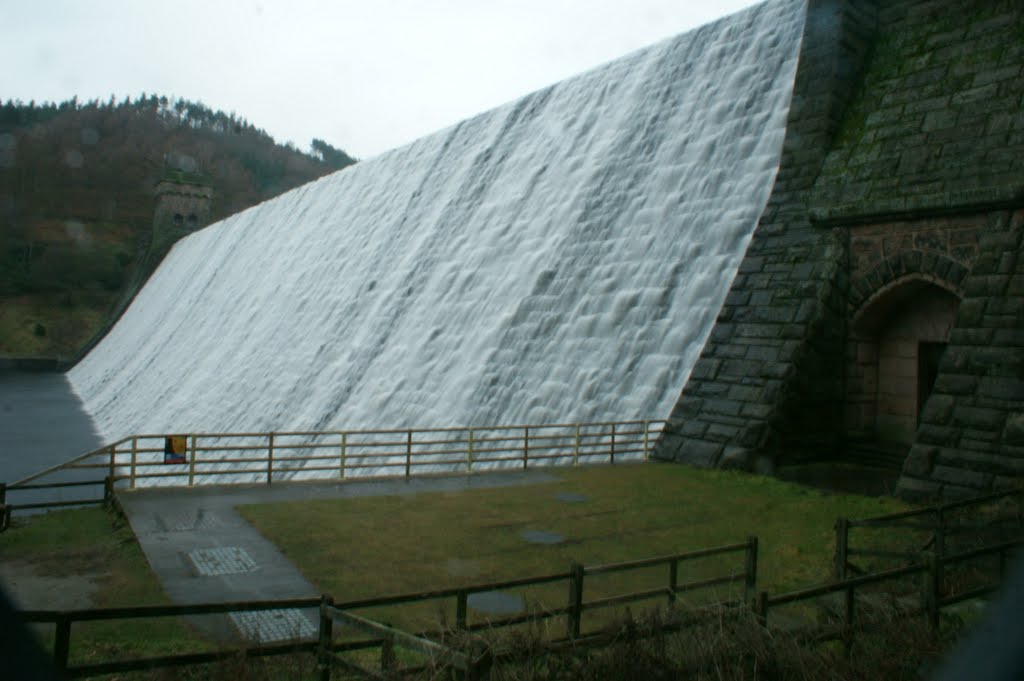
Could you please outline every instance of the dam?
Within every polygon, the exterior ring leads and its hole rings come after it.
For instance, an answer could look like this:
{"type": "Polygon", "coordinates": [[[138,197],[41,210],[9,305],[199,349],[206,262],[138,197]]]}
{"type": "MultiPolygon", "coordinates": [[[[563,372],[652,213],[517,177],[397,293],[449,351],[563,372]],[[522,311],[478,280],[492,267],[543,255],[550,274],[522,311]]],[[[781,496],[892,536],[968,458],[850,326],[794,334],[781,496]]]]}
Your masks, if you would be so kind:
{"type": "Polygon", "coordinates": [[[68,375],[104,442],[135,433],[218,432],[480,425],[661,418],[669,413],[703,345],[770,192],[779,162],[804,19],[803,2],[773,0],[631,55],[314,182],[188,236],[176,245],[108,336],[68,375]]]}

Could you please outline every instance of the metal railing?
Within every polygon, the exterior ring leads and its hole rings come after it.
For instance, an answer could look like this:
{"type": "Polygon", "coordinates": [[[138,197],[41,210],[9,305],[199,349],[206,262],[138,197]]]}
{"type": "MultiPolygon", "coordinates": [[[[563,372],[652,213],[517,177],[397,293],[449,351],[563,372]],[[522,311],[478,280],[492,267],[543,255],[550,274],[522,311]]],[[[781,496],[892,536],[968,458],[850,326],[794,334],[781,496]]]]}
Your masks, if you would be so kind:
{"type": "MultiPolygon", "coordinates": [[[[64,486],[114,484],[121,489],[142,486],[194,486],[203,484],[270,483],[289,481],[363,479],[373,477],[408,477],[427,474],[451,474],[596,464],[609,464],[646,461],[666,422],[662,419],[579,423],[475,427],[304,432],[135,434],[2,487],[6,493],[64,486]],[[50,482],[64,473],[95,473],[95,481],[50,482]]],[[[11,510],[102,502],[102,498],[77,501],[5,505],[7,519],[11,510]]],[[[0,497],[0,508],[8,501],[0,497]]]]}

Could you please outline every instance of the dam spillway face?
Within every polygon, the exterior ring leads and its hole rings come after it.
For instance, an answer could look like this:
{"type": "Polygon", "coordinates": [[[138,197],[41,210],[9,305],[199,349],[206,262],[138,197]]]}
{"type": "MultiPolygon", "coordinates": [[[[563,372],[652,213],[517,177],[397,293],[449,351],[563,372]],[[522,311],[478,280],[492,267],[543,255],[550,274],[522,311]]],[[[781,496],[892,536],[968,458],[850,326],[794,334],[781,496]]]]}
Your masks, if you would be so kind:
{"type": "Polygon", "coordinates": [[[177,244],[111,332],[68,376],[106,441],[141,432],[225,432],[510,424],[668,417],[710,330],[772,188],[781,153],[805,15],[803,1],[772,0],[628,56],[321,179],[194,233],[177,244]]]}

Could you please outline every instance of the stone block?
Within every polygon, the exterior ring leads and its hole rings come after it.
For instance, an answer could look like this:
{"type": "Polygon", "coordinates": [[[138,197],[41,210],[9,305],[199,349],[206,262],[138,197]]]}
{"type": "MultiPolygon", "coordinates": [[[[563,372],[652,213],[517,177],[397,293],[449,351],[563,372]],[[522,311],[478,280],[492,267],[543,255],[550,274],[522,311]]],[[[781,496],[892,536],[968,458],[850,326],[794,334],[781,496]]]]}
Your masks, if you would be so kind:
{"type": "Polygon", "coordinates": [[[942,487],[942,496],[950,500],[965,499],[972,498],[987,492],[991,489],[991,483],[975,487],[971,486],[951,484],[944,484],[942,487]]]}
{"type": "Polygon", "coordinates": [[[782,323],[787,323],[793,320],[795,313],[794,307],[790,305],[775,305],[773,306],[763,306],[754,308],[753,320],[757,322],[782,323]]]}
{"type": "Polygon", "coordinates": [[[734,440],[741,430],[738,427],[715,423],[710,424],[704,437],[705,440],[724,443],[734,440]]]}
{"type": "Polygon", "coordinates": [[[691,395],[686,389],[674,408],[672,413],[672,417],[682,419],[697,417],[703,409],[704,405],[704,400],[691,395]]]}
{"type": "Polygon", "coordinates": [[[758,422],[750,423],[749,421],[739,437],[739,445],[748,448],[759,448],[763,446],[768,426],[763,422],[758,422]]]}
{"type": "MultiPolygon", "coordinates": [[[[705,380],[713,380],[717,375],[721,365],[721,360],[701,357],[694,366],[690,375],[690,379],[705,380]]],[[[720,346],[715,346],[711,350],[717,352],[720,346]]]]}
{"type": "Polygon", "coordinates": [[[1024,412],[1011,412],[1007,417],[1005,426],[1002,434],[1004,442],[1013,446],[1024,446],[1024,412]]]}
{"type": "Polygon", "coordinates": [[[708,425],[705,421],[698,419],[694,419],[681,422],[670,427],[670,430],[665,430],[675,436],[681,436],[684,438],[701,438],[707,430],[708,425]]]}
{"type": "Polygon", "coordinates": [[[981,376],[997,372],[1003,367],[1007,366],[1014,360],[1014,356],[1009,356],[1005,348],[995,347],[976,347],[967,354],[967,361],[966,372],[981,376]]]}
{"type": "Polygon", "coordinates": [[[689,393],[701,397],[716,397],[725,395],[728,391],[730,386],[726,383],[718,382],[714,381],[700,382],[691,381],[691,385],[687,385],[689,393]]]}
{"type": "Polygon", "coordinates": [[[1020,348],[1024,347],[1024,329],[999,329],[994,332],[993,343],[997,345],[1020,348]]]}
{"type": "Polygon", "coordinates": [[[993,477],[991,473],[981,471],[969,470],[964,468],[935,464],[930,478],[934,480],[947,485],[965,487],[977,489],[987,489],[991,484],[993,477]]]}
{"type": "Polygon", "coordinates": [[[997,409],[962,406],[954,407],[952,421],[954,426],[977,428],[991,430],[997,430],[1002,428],[1006,417],[1005,412],[997,409]]]}
{"type": "Polygon", "coordinates": [[[1013,401],[1024,403],[1024,379],[1008,377],[983,377],[980,381],[978,392],[984,396],[1002,400],[1013,401]]]}
{"type": "Polygon", "coordinates": [[[1024,321],[1024,298],[1012,297],[998,297],[989,299],[985,307],[985,312],[989,314],[1013,316],[1024,321]]]}
{"type": "Polygon", "coordinates": [[[917,441],[923,444],[942,446],[951,446],[955,445],[959,437],[958,429],[945,426],[938,426],[926,423],[919,426],[917,432],[917,441]]]}
{"type": "Polygon", "coordinates": [[[711,467],[715,466],[723,450],[723,446],[720,444],[697,439],[687,439],[679,448],[675,460],[693,465],[704,467],[711,467]]]}
{"type": "Polygon", "coordinates": [[[706,399],[704,402],[704,410],[710,414],[721,414],[731,416],[739,416],[742,407],[742,403],[734,400],[722,399],[706,399]]]}
{"type": "Polygon", "coordinates": [[[980,324],[985,308],[985,300],[981,299],[969,299],[963,301],[960,305],[957,317],[957,325],[963,327],[974,327],[980,324]]]}
{"type": "Polygon", "coordinates": [[[985,346],[991,343],[994,336],[994,331],[990,329],[978,328],[954,328],[950,334],[950,343],[961,345],[966,345],[985,346]]]}
{"type": "Polygon", "coordinates": [[[927,401],[921,416],[921,420],[926,423],[943,425],[948,423],[952,414],[955,403],[955,399],[952,395],[934,394],[927,401]]]}
{"type": "Polygon", "coordinates": [[[760,401],[762,396],[761,390],[755,387],[739,385],[733,385],[728,387],[727,398],[747,402],[751,402],[755,403],[760,401]]]}
{"type": "Polygon", "coordinates": [[[776,362],[780,360],[780,347],[772,345],[758,345],[749,345],[746,350],[746,358],[754,361],[767,362],[776,362]]]}
{"type": "Polygon", "coordinates": [[[720,343],[710,347],[710,353],[716,358],[721,360],[728,359],[741,359],[746,357],[748,350],[746,346],[734,343],[720,343]]]}
{"type": "Polygon", "coordinates": [[[745,403],[741,408],[740,416],[760,419],[764,419],[769,417],[775,409],[771,404],[745,403]]]}
{"type": "Polygon", "coordinates": [[[735,332],[737,338],[779,338],[780,328],[773,324],[744,324],[737,324],[735,332]]]}
{"type": "Polygon", "coordinates": [[[964,285],[964,289],[965,295],[970,297],[977,296],[995,296],[1002,295],[1009,283],[1009,275],[1004,275],[992,274],[990,275],[976,275],[968,277],[964,285]]]}
{"type": "Polygon", "coordinates": [[[940,495],[942,488],[940,484],[931,480],[916,478],[906,475],[901,475],[897,483],[896,492],[897,496],[911,500],[927,500],[935,498],[940,495]]]}
{"type": "Polygon", "coordinates": [[[728,294],[723,305],[730,306],[737,306],[749,304],[751,298],[751,294],[749,291],[745,291],[733,289],[728,294]]]}
{"type": "Polygon", "coordinates": [[[751,471],[752,467],[753,453],[748,449],[740,447],[729,447],[724,450],[718,465],[719,469],[730,470],[751,471]]]}
{"type": "Polygon", "coordinates": [[[983,450],[987,451],[992,449],[995,442],[999,440],[999,431],[983,430],[966,428],[961,431],[960,445],[968,449],[983,450]]]}
{"type": "Polygon", "coordinates": [[[915,445],[911,449],[909,454],[904,463],[903,468],[903,473],[920,478],[924,478],[930,475],[938,453],[938,448],[933,446],[915,445]]]}
{"type": "Polygon", "coordinates": [[[934,389],[936,393],[945,393],[951,395],[969,395],[974,393],[977,387],[979,379],[975,376],[971,375],[947,373],[940,373],[936,381],[934,389]]]}
{"type": "Polygon", "coordinates": [[[957,116],[956,112],[946,109],[929,111],[925,116],[920,128],[926,132],[931,132],[936,130],[952,128],[956,123],[957,116]]]}

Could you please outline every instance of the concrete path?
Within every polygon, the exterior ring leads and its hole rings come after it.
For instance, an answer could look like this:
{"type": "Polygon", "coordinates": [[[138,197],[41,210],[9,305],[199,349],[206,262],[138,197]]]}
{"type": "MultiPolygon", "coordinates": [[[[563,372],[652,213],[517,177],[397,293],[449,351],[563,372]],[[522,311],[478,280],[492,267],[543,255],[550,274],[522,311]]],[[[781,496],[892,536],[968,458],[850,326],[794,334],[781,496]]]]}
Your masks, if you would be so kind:
{"type": "MultiPolygon", "coordinates": [[[[337,483],[283,483],[270,486],[207,486],[188,488],[151,488],[120,492],[118,496],[149,563],[173,601],[182,604],[316,597],[321,594],[282,553],[234,511],[238,505],[312,499],[411,494],[550,482],[558,478],[540,470],[452,476],[337,483]]],[[[230,616],[204,616],[192,618],[193,625],[219,641],[238,641],[240,632],[249,641],[271,642],[316,635],[316,611],[281,610],[230,616]]]]}

